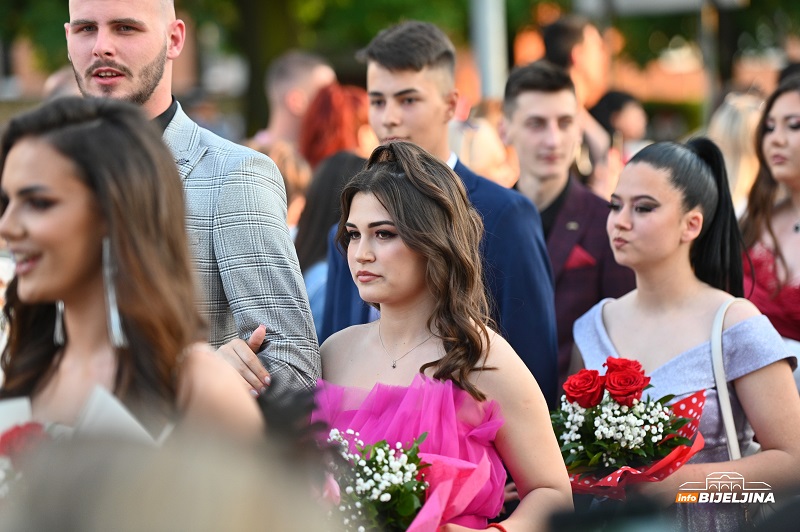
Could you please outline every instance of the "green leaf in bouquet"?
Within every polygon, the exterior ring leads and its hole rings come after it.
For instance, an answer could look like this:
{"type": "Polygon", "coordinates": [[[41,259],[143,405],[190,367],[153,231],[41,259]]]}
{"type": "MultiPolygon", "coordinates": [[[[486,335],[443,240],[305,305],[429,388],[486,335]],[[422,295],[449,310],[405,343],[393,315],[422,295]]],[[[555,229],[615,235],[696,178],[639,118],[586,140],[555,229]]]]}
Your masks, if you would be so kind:
{"type": "Polygon", "coordinates": [[[614,443],[605,441],[606,440],[596,440],[598,441],[594,442],[595,446],[600,448],[603,450],[607,450],[615,445],[614,443]]]}
{"type": "Polygon", "coordinates": [[[660,403],[663,405],[666,405],[674,399],[675,395],[673,394],[667,394],[655,402],[660,403]]]}
{"type": "Polygon", "coordinates": [[[407,516],[414,515],[416,510],[421,506],[417,497],[411,493],[405,492],[398,497],[396,508],[398,514],[402,516],[407,516]]]}
{"type": "Polygon", "coordinates": [[[601,462],[602,458],[602,452],[598,452],[592,456],[591,457],[589,461],[588,466],[594,466],[601,462]]]}
{"type": "Polygon", "coordinates": [[[675,446],[683,445],[687,446],[691,446],[693,442],[689,439],[685,437],[681,436],[675,436],[670,440],[674,442],[675,446]]]}
{"type": "Polygon", "coordinates": [[[648,453],[644,450],[640,448],[635,448],[633,449],[629,449],[629,451],[639,456],[646,458],[648,457],[648,453]]]}
{"type": "Polygon", "coordinates": [[[670,424],[670,429],[675,430],[677,430],[676,431],[684,426],[690,422],[689,418],[684,418],[680,417],[682,418],[676,418],[675,421],[670,424]]]}

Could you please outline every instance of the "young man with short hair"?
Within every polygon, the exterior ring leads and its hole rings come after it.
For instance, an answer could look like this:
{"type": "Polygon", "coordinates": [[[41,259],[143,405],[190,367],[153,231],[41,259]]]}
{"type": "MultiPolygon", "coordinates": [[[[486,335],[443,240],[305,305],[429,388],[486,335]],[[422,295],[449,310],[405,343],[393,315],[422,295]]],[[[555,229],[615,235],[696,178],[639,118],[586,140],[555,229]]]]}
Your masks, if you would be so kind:
{"type": "Polygon", "coordinates": [[[254,137],[245,143],[250,147],[267,154],[276,141],[283,141],[297,149],[302,120],[308,107],[320,89],[336,81],[336,75],[332,67],[321,56],[301,50],[291,50],[272,60],[268,68],[264,82],[265,93],[269,104],[269,123],[267,128],[257,132],[254,137]]]}
{"type": "Polygon", "coordinates": [[[614,259],[606,231],[606,221],[609,211],[608,202],[595,195],[569,173],[581,135],[577,117],[579,107],[573,83],[565,70],[546,61],[539,61],[512,71],[506,85],[504,99],[504,117],[501,127],[504,140],[515,148],[519,158],[520,176],[515,187],[535,204],[541,215],[550,260],[555,280],[555,303],[559,350],[559,384],[567,379],[573,347],[572,327],[575,320],[604,298],[621,296],[635,287],[633,272],[628,268],[619,266],[614,259]]]}
{"type": "Polygon", "coordinates": [[[542,33],[545,49],[545,59],[567,71],[573,82],[579,106],[577,117],[582,129],[583,137],[579,162],[575,167],[585,183],[598,195],[607,199],[613,191],[621,168],[621,153],[612,146],[610,136],[605,130],[587,111],[607,92],[610,67],[610,57],[601,34],[597,27],[586,17],[569,13],[543,28],[542,33]]]}

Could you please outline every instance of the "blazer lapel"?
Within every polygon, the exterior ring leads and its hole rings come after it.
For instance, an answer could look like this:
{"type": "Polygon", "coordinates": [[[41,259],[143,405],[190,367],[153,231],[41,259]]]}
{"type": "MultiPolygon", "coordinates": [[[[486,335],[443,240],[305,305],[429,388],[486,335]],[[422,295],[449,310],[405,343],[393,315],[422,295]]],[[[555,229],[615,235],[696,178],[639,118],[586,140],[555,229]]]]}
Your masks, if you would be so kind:
{"type": "Polygon", "coordinates": [[[585,231],[583,214],[583,196],[579,193],[580,191],[573,183],[552,228],[547,241],[547,247],[555,280],[557,281],[564,268],[571,251],[585,231]]]}
{"type": "Polygon", "coordinates": [[[172,152],[182,181],[184,181],[195,167],[206,152],[209,146],[199,144],[200,127],[186,115],[178,103],[178,108],[175,115],[163,134],[163,139],[172,152]]]}

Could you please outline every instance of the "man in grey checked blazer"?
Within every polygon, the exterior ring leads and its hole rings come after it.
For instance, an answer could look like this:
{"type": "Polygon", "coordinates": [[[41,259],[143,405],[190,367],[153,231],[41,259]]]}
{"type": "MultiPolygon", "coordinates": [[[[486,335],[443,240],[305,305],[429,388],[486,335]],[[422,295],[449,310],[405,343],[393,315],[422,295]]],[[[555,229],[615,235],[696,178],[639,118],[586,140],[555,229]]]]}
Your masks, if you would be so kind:
{"type": "Polygon", "coordinates": [[[243,375],[255,396],[272,382],[279,389],[312,388],[320,374],[320,362],[317,343],[304,285],[286,223],[286,201],[283,181],[275,164],[264,155],[225,140],[200,127],[187,116],[171,95],[172,61],[179,56],[185,40],[185,24],[177,18],[171,0],[69,0],[70,20],[65,26],[69,55],[83,95],[124,99],[139,104],[164,130],[163,139],[173,152],[186,192],[188,240],[194,254],[203,313],[210,322],[209,341],[243,375]],[[244,363],[255,352],[269,373],[261,365],[244,363]]]}

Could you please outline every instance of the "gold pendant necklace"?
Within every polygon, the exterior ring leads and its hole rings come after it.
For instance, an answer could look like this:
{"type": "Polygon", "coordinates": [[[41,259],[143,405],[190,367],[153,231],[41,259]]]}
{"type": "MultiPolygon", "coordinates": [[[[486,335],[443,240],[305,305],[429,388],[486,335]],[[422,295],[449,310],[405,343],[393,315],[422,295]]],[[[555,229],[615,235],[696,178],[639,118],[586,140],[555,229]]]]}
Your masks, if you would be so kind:
{"type": "Polygon", "coordinates": [[[392,361],[392,369],[395,369],[397,365],[397,362],[425,343],[431,338],[433,337],[433,332],[426,338],[421,342],[415,346],[398,358],[394,358],[388,351],[385,346],[383,341],[380,326],[380,319],[378,325],[379,340],[384,351],[389,357],[392,361]]]}

